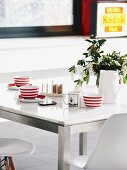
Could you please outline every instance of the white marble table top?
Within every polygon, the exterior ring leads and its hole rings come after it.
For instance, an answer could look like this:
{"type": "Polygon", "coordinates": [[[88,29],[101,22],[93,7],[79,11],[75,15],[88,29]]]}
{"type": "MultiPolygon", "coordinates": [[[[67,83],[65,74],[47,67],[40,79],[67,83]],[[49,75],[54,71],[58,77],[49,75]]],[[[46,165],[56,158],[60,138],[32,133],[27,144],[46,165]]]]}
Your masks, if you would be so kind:
{"type": "MultiPolygon", "coordinates": [[[[107,119],[110,115],[120,113],[127,113],[127,104],[126,99],[121,98],[117,104],[103,104],[102,107],[95,109],[85,108],[68,108],[68,106],[63,103],[63,99],[58,97],[53,98],[56,102],[57,100],[57,105],[53,106],[39,106],[38,103],[27,103],[19,102],[17,99],[18,94],[19,96],[19,91],[10,90],[7,88],[7,84],[2,84],[1,82],[0,87],[0,110],[3,110],[11,112],[20,115],[26,115],[32,117],[38,118],[40,119],[49,121],[63,126],[67,126],[80,124],[107,119]]],[[[35,84],[40,86],[42,84],[38,84],[39,81],[35,81],[35,84]]],[[[124,95],[124,97],[127,93],[125,90],[124,95]]]]}

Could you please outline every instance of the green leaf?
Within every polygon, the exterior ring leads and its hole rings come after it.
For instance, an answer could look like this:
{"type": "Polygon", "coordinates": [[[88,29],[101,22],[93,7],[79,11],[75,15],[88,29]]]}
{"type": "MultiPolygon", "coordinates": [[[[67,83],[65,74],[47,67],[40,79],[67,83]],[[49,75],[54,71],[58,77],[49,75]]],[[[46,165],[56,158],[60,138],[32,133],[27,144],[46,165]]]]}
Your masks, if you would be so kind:
{"type": "Polygon", "coordinates": [[[95,44],[96,42],[96,40],[85,39],[87,40],[84,40],[90,43],[95,44]]]}
{"type": "Polygon", "coordinates": [[[79,65],[85,67],[85,60],[83,59],[79,60],[78,59],[77,65],[79,65]]]}
{"type": "Polygon", "coordinates": [[[74,81],[77,85],[82,86],[83,82],[81,79],[78,79],[74,81]]]}
{"type": "Polygon", "coordinates": [[[127,84],[127,73],[124,77],[123,75],[123,83],[126,84],[127,84]]]}
{"type": "Polygon", "coordinates": [[[98,39],[99,46],[101,46],[105,43],[106,39],[100,39],[99,41],[98,39]]]}
{"type": "Polygon", "coordinates": [[[83,53],[83,56],[84,54],[86,58],[90,56],[89,55],[88,53],[83,53]]]}
{"type": "Polygon", "coordinates": [[[67,70],[70,72],[76,73],[76,69],[75,65],[74,65],[67,70]]]}

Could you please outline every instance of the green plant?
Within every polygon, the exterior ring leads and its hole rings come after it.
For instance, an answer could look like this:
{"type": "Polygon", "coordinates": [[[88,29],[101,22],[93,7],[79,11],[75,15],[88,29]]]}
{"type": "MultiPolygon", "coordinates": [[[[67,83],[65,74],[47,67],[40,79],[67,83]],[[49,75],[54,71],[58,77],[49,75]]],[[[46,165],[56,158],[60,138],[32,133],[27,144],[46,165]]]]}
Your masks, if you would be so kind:
{"type": "Polygon", "coordinates": [[[127,54],[123,55],[120,54],[120,52],[113,51],[113,52],[108,54],[104,54],[104,51],[101,50],[101,48],[104,44],[106,41],[106,39],[92,40],[87,39],[84,41],[86,41],[91,44],[90,45],[87,49],[87,52],[83,53],[84,57],[83,59],[78,60],[76,64],[72,66],[68,69],[71,73],[75,74],[77,73],[77,69],[78,67],[82,67],[81,73],[79,78],[73,81],[76,83],[76,84],[82,86],[82,85],[84,82],[88,83],[89,81],[90,76],[92,73],[97,77],[96,82],[97,87],[99,84],[100,70],[113,70],[118,71],[119,75],[120,75],[121,79],[124,83],[127,83],[127,54]]]}

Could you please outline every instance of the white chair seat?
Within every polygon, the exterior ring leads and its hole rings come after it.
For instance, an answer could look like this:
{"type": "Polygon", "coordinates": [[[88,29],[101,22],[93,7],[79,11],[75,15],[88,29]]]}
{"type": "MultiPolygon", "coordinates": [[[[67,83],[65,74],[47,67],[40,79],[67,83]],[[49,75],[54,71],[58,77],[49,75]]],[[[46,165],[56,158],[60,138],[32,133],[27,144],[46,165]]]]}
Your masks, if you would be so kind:
{"type": "Polygon", "coordinates": [[[32,143],[32,142],[22,139],[12,138],[0,138],[0,156],[19,156],[17,155],[24,156],[29,155],[33,153],[35,147],[34,146],[32,143]]]}
{"type": "Polygon", "coordinates": [[[71,164],[78,167],[82,169],[82,168],[86,170],[127,170],[127,113],[123,113],[125,114],[115,114],[110,117],[105,123],[102,129],[95,148],[90,156],[87,162],[85,158],[83,164],[83,157],[78,157],[78,159],[73,159],[70,161],[70,165],[71,164]]]}

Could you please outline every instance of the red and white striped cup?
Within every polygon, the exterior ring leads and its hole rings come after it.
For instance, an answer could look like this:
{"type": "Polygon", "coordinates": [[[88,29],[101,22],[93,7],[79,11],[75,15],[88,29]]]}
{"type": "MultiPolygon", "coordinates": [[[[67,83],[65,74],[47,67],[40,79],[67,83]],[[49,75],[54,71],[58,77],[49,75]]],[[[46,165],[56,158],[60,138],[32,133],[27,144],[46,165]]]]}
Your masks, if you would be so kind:
{"type": "Polygon", "coordinates": [[[84,95],[83,98],[84,102],[86,107],[93,108],[97,108],[101,106],[103,102],[103,96],[96,94],[92,94],[90,95],[84,95]]]}
{"type": "Polygon", "coordinates": [[[30,85],[32,86],[26,85],[28,86],[23,86],[18,89],[20,89],[20,93],[21,97],[23,97],[25,99],[35,99],[38,95],[39,91],[39,87],[38,86],[34,86],[30,85]]]}
{"type": "Polygon", "coordinates": [[[13,76],[14,81],[15,85],[19,87],[27,85],[31,85],[30,84],[31,77],[29,76],[13,76]]]}

